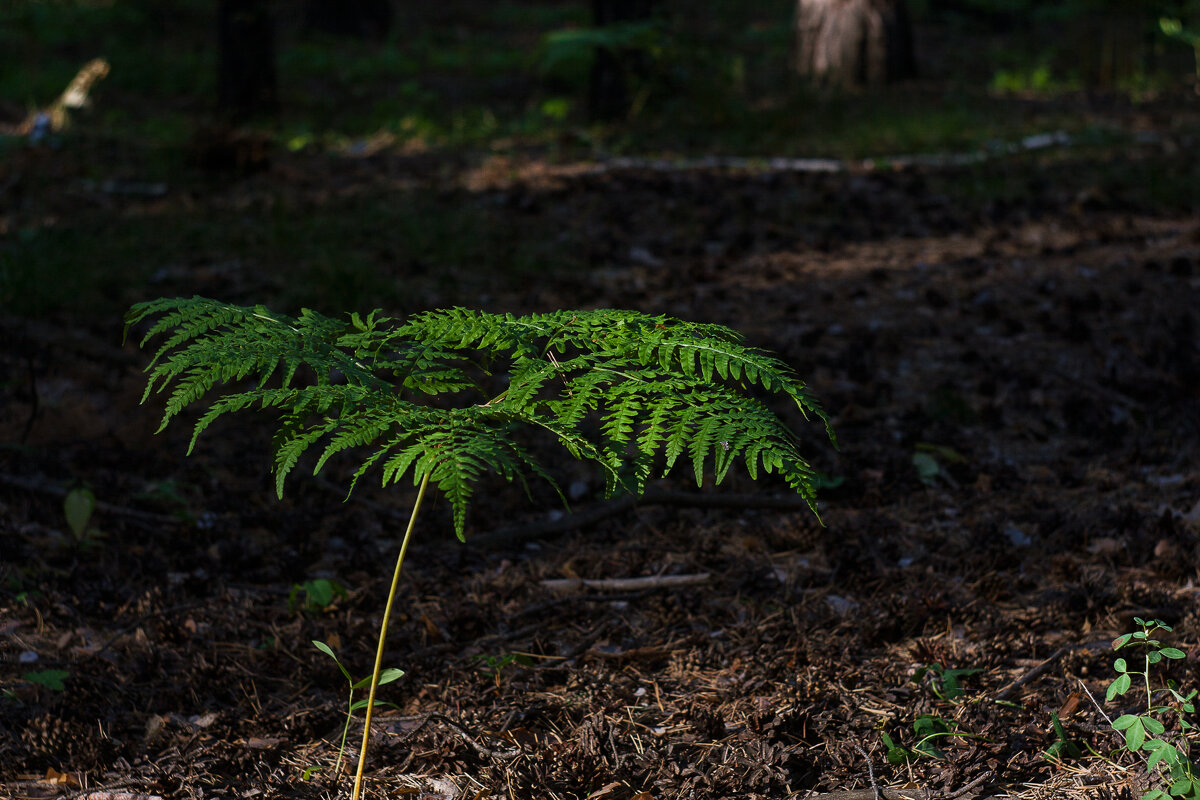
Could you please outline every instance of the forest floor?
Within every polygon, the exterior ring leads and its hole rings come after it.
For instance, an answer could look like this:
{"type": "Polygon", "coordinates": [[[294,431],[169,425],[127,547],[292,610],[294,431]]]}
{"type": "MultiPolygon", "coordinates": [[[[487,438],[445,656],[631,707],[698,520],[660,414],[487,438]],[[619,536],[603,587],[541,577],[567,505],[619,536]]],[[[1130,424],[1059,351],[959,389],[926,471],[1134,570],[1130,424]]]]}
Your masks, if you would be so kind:
{"type": "MultiPolygon", "coordinates": [[[[174,216],[266,219],[420,192],[490,220],[490,248],[559,242],[568,269],[498,274],[469,261],[435,269],[385,250],[372,255],[403,295],[401,311],[455,304],[518,312],[611,305],[730,325],[794,365],[831,414],[841,449],[800,418],[801,448],[828,479],[820,497],[823,526],[768,479],[736,478],[683,499],[684,477],[664,479],[651,500],[575,526],[553,504],[531,505],[514,486],[484,482],[463,545],[453,539],[444,502],[422,517],[407,563],[385,661],[407,673],[384,689],[366,781],[368,797],[601,799],[873,797],[872,785],[909,790],[886,797],[1138,797],[1147,775],[1106,723],[1138,701],[1103,703],[1113,673],[1111,641],[1143,616],[1175,624],[1172,642],[1189,654],[1155,674],[1200,688],[1200,226],[1193,203],[1147,201],[1146,186],[1175,179],[1196,188],[1196,141],[1168,138],[1095,150],[1052,149],[965,167],[858,168],[825,174],[746,168],[546,165],[536,158],[451,159],[380,152],[363,157],[278,154],[264,173],[150,197],[76,181],[33,153],[8,174],[26,182],[25,213],[153,227],[174,216]],[[693,584],[610,588],[607,579],[700,575],[693,584]],[[1054,761],[1054,714],[1083,756],[1054,761]],[[563,589],[542,584],[563,577],[602,581],[563,589]]],[[[211,429],[188,458],[186,423],[154,436],[161,401],[138,407],[147,355],[120,338],[119,310],[135,299],[196,293],[246,303],[289,297],[298,275],[238,253],[153,264],[149,283],[95,278],[111,304],[40,316],[6,316],[0,364],[0,794],[10,797],[146,798],[345,797],[351,778],[335,772],[348,689],[335,664],[310,643],[326,641],[356,678],[366,674],[412,491],[362,486],[344,503],[344,470],[292,478],[281,501],[267,472],[270,424],[251,414],[211,429]],[[86,483],[99,503],[89,525],[76,537],[63,517],[65,493],[86,483]]],[[[598,477],[550,457],[581,513],[605,508],[598,477]]],[[[350,769],[361,733],[361,713],[351,723],[341,769],[350,769]]],[[[340,246],[371,247],[366,233],[340,246]]]]}

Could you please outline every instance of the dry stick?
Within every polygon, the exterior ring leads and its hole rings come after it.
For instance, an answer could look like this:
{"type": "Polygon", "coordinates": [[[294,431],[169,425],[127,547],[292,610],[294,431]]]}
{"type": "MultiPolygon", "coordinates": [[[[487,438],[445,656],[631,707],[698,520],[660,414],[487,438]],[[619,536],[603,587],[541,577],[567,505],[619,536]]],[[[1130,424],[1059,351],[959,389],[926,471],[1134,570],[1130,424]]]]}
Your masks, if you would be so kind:
{"type": "Polygon", "coordinates": [[[1068,653],[1081,649],[1094,649],[1109,644],[1105,641],[1085,643],[1077,643],[1061,647],[1040,663],[1016,680],[1004,687],[993,699],[997,701],[1007,700],[1016,690],[1042,675],[1059,659],[1068,653]]]}
{"type": "MultiPolygon", "coordinates": [[[[804,800],[930,800],[935,796],[926,789],[879,787],[873,784],[872,788],[831,792],[808,796],[804,800]]],[[[992,777],[994,773],[989,770],[978,776],[963,787],[948,795],[936,795],[944,800],[958,800],[966,796],[992,777]]]]}
{"type": "Polygon", "coordinates": [[[867,766],[870,783],[873,793],[873,800],[880,800],[880,790],[874,774],[873,765],[870,757],[862,746],[855,743],[855,748],[863,757],[867,766]]]}
{"type": "Polygon", "coordinates": [[[554,591],[564,591],[584,588],[617,591],[635,591],[660,588],[670,588],[706,582],[710,577],[709,573],[694,574],[646,576],[626,578],[590,579],[547,579],[539,582],[542,587],[554,591]]]}
{"type": "Polygon", "coordinates": [[[430,472],[426,472],[423,476],[402,543],[396,564],[384,613],[378,640],[376,656],[366,708],[363,737],[352,794],[352,800],[359,800],[361,793],[363,775],[368,749],[375,698],[382,666],[382,662],[387,632],[402,566],[410,541],[416,518],[429,482],[430,472]]]}
{"type": "MultiPolygon", "coordinates": [[[[111,795],[114,790],[135,786],[144,782],[136,779],[127,779],[88,788],[83,788],[65,795],[60,796],[55,800],[76,800],[93,795],[99,797],[107,794],[111,795]]],[[[138,793],[119,793],[127,796],[131,795],[139,797],[156,797],[153,795],[138,793]]]]}
{"type": "Polygon", "coordinates": [[[923,789],[912,789],[885,787],[873,788],[830,792],[808,796],[803,800],[874,800],[878,798],[885,800],[930,800],[930,793],[923,789]]]}
{"type": "Polygon", "coordinates": [[[402,737],[401,742],[414,736],[431,721],[441,722],[451,729],[480,755],[497,760],[510,760],[521,754],[522,750],[518,747],[507,749],[490,748],[475,741],[478,734],[460,723],[437,712],[433,712],[416,718],[422,719],[420,723],[402,737]]]}
{"type": "Polygon", "coordinates": [[[1112,719],[1107,714],[1096,700],[1086,685],[1082,680],[1078,680],[1080,685],[1100,714],[1101,714],[1111,727],[1112,723],[1112,719]]]}
{"type": "Polygon", "coordinates": [[[978,776],[970,782],[958,790],[946,797],[945,800],[957,800],[967,795],[980,785],[993,776],[993,772],[988,770],[978,776]]]}

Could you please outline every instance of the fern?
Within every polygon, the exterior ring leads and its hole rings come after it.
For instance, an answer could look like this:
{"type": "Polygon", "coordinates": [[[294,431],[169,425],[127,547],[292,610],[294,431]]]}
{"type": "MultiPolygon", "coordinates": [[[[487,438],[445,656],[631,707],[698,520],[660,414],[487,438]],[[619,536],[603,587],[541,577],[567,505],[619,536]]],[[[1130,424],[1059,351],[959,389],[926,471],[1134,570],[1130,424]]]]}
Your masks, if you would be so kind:
{"type": "Polygon", "coordinates": [[[833,439],[828,417],[792,370],[775,356],[749,346],[731,328],[621,310],[561,311],[519,317],[457,308],[426,312],[401,321],[375,313],[332,319],[306,309],[293,319],[260,307],[239,307],[196,296],[135,304],[127,316],[127,327],[150,323],[140,344],[162,339],[150,363],[144,398],[168,391],[160,431],[185,409],[217,393],[194,426],[192,442],[223,415],[256,407],[282,412],[275,443],[274,468],[278,492],[307,451],[317,450],[316,472],[332,457],[351,448],[366,451],[353,482],[378,465],[385,485],[411,474],[415,484],[427,477],[451,502],[456,535],[463,539],[472,486],[486,471],[522,481],[527,473],[554,482],[516,438],[517,428],[531,426],[550,432],[574,457],[596,462],[605,470],[607,491],[640,493],[654,473],[666,475],[685,454],[699,485],[707,472],[719,483],[739,458],[750,474],[777,473],[815,509],[814,474],[798,450],[796,436],[752,391],[788,395],[803,415],[820,419],[833,439]]]}
{"type": "Polygon", "coordinates": [[[366,451],[349,487],[378,466],[385,486],[410,474],[419,489],[399,553],[377,643],[352,800],[359,800],[387,631],[403,560],[426,488],[431,481],[449,499],[456,534],[462,540],[474,483],[487,471],[524,483],[526,472],[555,483],[515,435],[522,426],[540,429],[555,437],[573,457],[596,462],[605,472],[606,491],[641,493],[659,464],[665,476],[685,453],[700,486],[709,467],[718,484],[739,457],[751,476],[775,472],[815,510],[815,475],[798,451],[796,435],[764,404],[748,393],[755,389],[790,396],[802,414],[820,419],[833,440],[828,418],[790,367],[768,353],[746,346],[738,333],[727,328],[620,310],[562,311],[519,317],[456,308],[422,313],[404,322],[373,313],[335,320],[306,309],[294,320],[258,306],[248,309],[194,296],[135,304],[128,314],[126,327],[150,323],[140,345],[165,336],[152,358],[144,398],[170,390],[159,431],[189,406],[217,393],[194,425],[188,453],[201,433],[226,414],[254,408],[279,410],[281,418],[275,438],[274,468],[278,493],[307,451],[319,449],[314,474],[334,456],[353,448],[366,451]]]}

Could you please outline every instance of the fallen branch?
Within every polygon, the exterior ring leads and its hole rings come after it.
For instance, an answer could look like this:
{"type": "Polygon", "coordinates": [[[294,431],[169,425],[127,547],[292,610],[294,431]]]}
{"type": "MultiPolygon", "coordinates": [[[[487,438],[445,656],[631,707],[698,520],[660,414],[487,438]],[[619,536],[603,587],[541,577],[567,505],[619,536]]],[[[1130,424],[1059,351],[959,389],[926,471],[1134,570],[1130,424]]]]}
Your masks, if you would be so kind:
{"type": "Polygon", "coordinates": [[[480,734],[460,723],[441,714],[434,712],[429,714],[398,718],[397,722],[421,721],[416,726],[400,735],[400,741],[405,741],[414,736],[430,722],[439,722],[443,724],[457,735],[481,756],[492,759],[506,761],[521,755],[522,751],[519,746],[511,748],[492,748],[479,743],[476,739],[486,736],[498,741],[505,741],[499,737],[491,734],[480,734]]]}
{"type": "Polygon", "coordinates": [[[970,796],[982,800],[987,796],[970,794],[993,776],[993,771],[986,771],[961,788],[950,793],[935,793],[919,788],[900,788],[871,786],[871,788],[839,791],[806,796],[804,800],[957,800],[970,796]]]}
{"type": "Polygon", "coordinates": [[[1039,677],[1048,670],[1059,659],[1065,655],[1076,650],[1083,649],[1090,650],[1109,646],[1109,642],[1105,641],[1100,642],[1078,643],[1067,645],[1060,648],[1043,661],[1031,669],[1019,678],[1006,686],[992,699],[996,701],[1004,701],[1014,694],[1016,690],[1039,677]]]}
{"type": "Polygon", "coordinates": [[[669,588],[706,582],[710,577],[709,573],[648,576],[628,578],[589,579],[547,579],[539,582],[542,587],[555,591],[571,591],[583,588],[613,591],[636,591],[648,589],[669,588]]]}
{"type": "Polygon", "coordinates": [[[930,800],[931,796],[929,792],[923,789],[916,789],[881,787],[877,789],[873,788],[839,791],[807,796],[804,800],[874,800],[878,797],[884,800],[930,800]]]}

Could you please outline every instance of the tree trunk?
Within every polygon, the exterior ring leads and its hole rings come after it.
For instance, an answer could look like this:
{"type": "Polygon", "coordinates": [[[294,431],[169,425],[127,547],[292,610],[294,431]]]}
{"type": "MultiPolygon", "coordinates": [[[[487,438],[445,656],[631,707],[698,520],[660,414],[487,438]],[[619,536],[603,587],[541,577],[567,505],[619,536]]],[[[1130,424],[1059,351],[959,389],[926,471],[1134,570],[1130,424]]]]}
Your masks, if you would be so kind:
{"type": "Polygon", "coordinates": [[[334,4],[327,0],[306,0],[304,6],[304,21],[303,28],[306,33],[321,33],[334,36],[357,38],[365,40],[385,40],[392,23],[393,13],[391,0],[343,0],[334,4]]]}
{"type": "Polygon", "coordinates": [[[905,0],[796,0],[796,71],[820,84],[841,88],[876,86],[913,77],[916,73],[910,25],[905,0]]]}
{"type": "Polygon", "coordinates": [[[239,122],[258,115],[274,113],[278,107],[274,26],[266,0],[219,0],[217,12],[218,26],[218,109],[232,120],[239,122]]]}
{"type": "MultiPolygon", "coordinates": [[[[624,118],[630,112],[629,80],[630,74],[638,71],[640,54],[633,50],[607,47],[598,47],[589,78],[588,108],[590,117],[595,120],[611,120],[624,118]]],[[[650,20],[653,0],[592,0],[593,24],[598,28],[611,25],[650,20]]]]}

